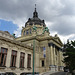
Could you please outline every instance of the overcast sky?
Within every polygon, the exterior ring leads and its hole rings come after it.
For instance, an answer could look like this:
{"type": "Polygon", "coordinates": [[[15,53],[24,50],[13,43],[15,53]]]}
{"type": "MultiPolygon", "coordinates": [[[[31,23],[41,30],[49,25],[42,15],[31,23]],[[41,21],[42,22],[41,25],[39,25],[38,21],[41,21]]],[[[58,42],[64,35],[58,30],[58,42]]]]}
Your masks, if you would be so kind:
{"type": "Polygon", "coordinates": [[[14,33],[17,35],[15,36],[20,36],[21,32],[20,34],[22,27],[23,26],[25,26],[25,22],[29,19],[27,18],[32,18],[35,6],[36,3],[37,10],[39,17],[39,18],[43,20],[44,19],[46,24],[48,27],[50,31],[50,35],[58,34],[58,35],[64,44],[64,41],[65,43],[67,39],[74,40],[75,40],[75,0],[0,0],[0,30],[3,30],[4,27],[4,30],[7,30],[7,28],[10,33],[14,33]],[[11,28],[10,30],[12,31],[9,31],[9,26],[11,28]]]}

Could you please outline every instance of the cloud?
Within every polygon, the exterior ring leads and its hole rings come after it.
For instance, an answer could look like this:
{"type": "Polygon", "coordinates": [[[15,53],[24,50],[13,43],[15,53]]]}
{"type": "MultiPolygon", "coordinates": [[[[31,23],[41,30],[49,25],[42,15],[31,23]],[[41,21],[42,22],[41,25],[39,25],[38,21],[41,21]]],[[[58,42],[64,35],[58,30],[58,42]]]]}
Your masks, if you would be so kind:
{"type": "Polygon", "coordinates": [[[59,17],[57,19],[52,26],[51,29],[58,32],[58,34],[65,36],[66,35],[70,35],[75,33],[75,24],[74,26],[75,22],[75,16],[65,16],[67,15],[59,17]]]}
{"type": "Polygon", "coordinates": [[[73,40],[73,37],[72,37],[75,33],[75,24],[74,26],[75,22],[75,0],[44,0],[46,1],[40,0],[8,0],[10,1],[6,0],[0,0],[0,19],[2,19],[6,20],[11,21],[15,24],[17,24],[18,28],[18,29],[13,32],[16,33],[17,36],[20,36],[21,35],[20,31],[21,33],[22,26],[25,26],[25,22],[29,19],[27,18],[34,16],[31,14],[33,14],[35,2],[37,5],[37,9],[40,19],[44,19],[46,23],[46,24],[50,30],[51,35],[52,34],[56,33],[60,36],[67,38],[65,39],[70,38],[68,39],[72,38],[73,40]]]}

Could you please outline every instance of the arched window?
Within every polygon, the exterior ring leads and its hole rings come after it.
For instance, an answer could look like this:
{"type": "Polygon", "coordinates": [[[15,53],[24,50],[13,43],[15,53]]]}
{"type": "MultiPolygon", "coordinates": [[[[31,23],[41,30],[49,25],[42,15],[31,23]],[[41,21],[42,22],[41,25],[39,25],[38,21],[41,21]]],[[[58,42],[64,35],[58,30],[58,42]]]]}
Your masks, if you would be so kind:
{"type": "Polygon", "coordinates": [[[30,30],[30,35],[31,33],[31,28],[30,30]]]}
{"type": "Polygon", "coordinates": [[[28,35],[28,29],[26,32],[26,35],[28,35]]]}
{"type": "Polygon", "coordinates": [[[24,30],[23,35],[25,35],[25,31],[24,30]]]}

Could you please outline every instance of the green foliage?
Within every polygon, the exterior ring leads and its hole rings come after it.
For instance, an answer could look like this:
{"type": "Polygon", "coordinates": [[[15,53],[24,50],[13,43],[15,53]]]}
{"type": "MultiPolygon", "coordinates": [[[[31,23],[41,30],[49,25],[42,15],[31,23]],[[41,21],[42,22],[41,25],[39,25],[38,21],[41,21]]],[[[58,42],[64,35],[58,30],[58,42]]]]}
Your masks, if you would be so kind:
{"type": "Polygon", "coordinates": [[[64,51],[65,49],[64,57],[65,55],[64,62],[69,69],[71,73],[74,69],[75,71],[75,41],[71,41],[70,43],[68,40],[67,44],[64,45],[64,51]]]}

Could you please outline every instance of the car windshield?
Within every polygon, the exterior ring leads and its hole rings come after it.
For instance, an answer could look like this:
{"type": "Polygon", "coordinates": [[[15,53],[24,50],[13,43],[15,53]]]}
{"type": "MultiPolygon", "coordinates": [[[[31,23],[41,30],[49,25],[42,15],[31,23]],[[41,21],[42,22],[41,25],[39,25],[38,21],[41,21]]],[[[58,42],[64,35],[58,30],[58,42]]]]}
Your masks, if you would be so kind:
{"type": "Polygon", "coordinates": [[[5,73],[0,73],[0,75],[5,75],[5,73]]]}
{"type": "Polygon", "coordinates": [[[17,75],[14,73],[7,73],[4,75],[17,75]]]}

